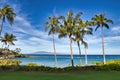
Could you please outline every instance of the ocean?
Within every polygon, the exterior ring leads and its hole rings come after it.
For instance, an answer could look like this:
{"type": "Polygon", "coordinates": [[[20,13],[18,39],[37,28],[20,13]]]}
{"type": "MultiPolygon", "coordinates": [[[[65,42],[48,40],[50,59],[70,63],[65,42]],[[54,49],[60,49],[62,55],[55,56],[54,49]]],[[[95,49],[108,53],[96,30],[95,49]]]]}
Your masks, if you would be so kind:
{"type": "MultiPolygon", "coordinates": [[[[47,55],[39,54],[26,54],[33,57],[29,58],[14,58],[17,60],[21,60],[22,61],[21,65],[25,65],[29,63],[30,62],[37,63],[38,65],[42,65],[46,66],[55,67],[55,62],[54,55],[50,55],[46,54],[47,55]]],[[[71,60],[70,55],[57,55],[58,65],[60,67],[66,67],[71,65],[71,60]]],[[[103,62],[103,56],[101,55],[88,55],[88,64],[90,64],[94,62],[103,62]]],[[[108,61],[109,60],[113,60],[120,59],[120,55],[106,55],[106,60],[108,61]]],[[[75,66],[79,64],[80,63],[80,59],[79,55],[74,55],[74,64],[75,66]]],[[[85,57],[86,56],[82,55],[82,64],[84,67],[85,63],[85,57]]]]}

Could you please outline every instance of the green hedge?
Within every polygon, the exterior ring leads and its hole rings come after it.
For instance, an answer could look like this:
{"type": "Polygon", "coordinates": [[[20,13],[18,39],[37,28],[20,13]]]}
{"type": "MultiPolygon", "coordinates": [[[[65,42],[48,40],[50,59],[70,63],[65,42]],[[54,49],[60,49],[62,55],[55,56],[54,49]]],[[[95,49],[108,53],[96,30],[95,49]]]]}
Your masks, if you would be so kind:
{"type": "Polygon", "coordinates": [[[96,66],[85,66],[81,67],[75,66],[77,67],[72,67],[58,68],[53,67],[39,66],[0,66],[0,71],[33,71],[48,72],[76,72],[91,71],[120,71],[120,65],[116,64],[110,64],[110,65],[96,66]]]}
{"type": "Polygon", "coordinates": [[[111,61],[110,61],[105,65],[101,64],[103,65],[97,65],[91,66],[93,65],[89,66],[80,66],[70,67],[72,66],[62,68],[50,67],[45,66],[41,65],[38,66],[36,63],[28,63],[27,65],[21,66],[20,65],[21,61],[17,60],[0,60],[0,72],[5,71],[33,71],[48,72],[76,72],[91,71],[120,71],[120,67],[119,60],[111,61]]]}

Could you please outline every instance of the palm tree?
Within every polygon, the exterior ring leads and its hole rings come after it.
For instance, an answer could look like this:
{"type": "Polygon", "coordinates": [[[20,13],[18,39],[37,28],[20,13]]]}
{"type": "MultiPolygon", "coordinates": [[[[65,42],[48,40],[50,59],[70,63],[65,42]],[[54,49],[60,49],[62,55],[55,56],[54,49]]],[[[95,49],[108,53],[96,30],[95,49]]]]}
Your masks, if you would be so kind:
{"type": "Polygon", "coordinates": [[[2,43],[2,48],[5,47],[3,46],[8,44],[8,38],[9,34],[7,33],[3,36],[5,37],[1,37],[0,40],[3,44],[2,43]]]}
{"type": "Polygon", "coordinates": [[[84,41],[82,42],[84,46],[85,56],[85,64],[88,65],[88,59],[87,61],[88,57],[87,59],[87,53],[86,48],[87,50],[88,46],[87,42],[84,41]]]}
{"type": "Polygon", "coordinates": [[[104,47],[104,32],[103,27],[107,28],[108,30],[109,28],[109,27],[108,23],[112,23],[114,22],[110,19],[105,18],[105,15],[103,14],[97,14],[99,15],[94,15],[96,16],[92,18],[93,24],[93,25],[97,25],[96,30],[95,28],[95,32],[99,27],[101,27],[102,39],[102,46],[103,60],[104,64],[106,64],[106,61],[104,47]]]}
{"type": "Polygon", "coordinates": [[[7,20],[10,24],[11,26],[13,23],[14,19],[16,16],[16,14],[12,11],[14,11],[13,8],[9,7],[9,5],[4,5],[4,7],[2,8],[0,8],[0,17],[2,24],[1,22],[0,29],[0,36],[1,34],[3,25],[6,19],[7,19],[7,20]]]}
{"type": "Polygon", "coordinates": [[[14,41],[18,40],[15,38],[17,37],[12,34],[10,34],[6,33],[3,38],[2,36],[0,39],[3,44],[2,47],[3,49],[4,44],[7,45],[8,45],[8,49],[9,49],[9,45],[15,45],[14,42],[14,41]]]}
{"type": "Polygon", "coordinates": [[[7,36],[8,40],[7,38],[8,46],[8,50],[10,45],[15,45],[14,41],[17,41],[16,36],[13,34],[9,34],[8,38],[7,36]]]}
{"type": "Polygon", "coordinates": [[[58,63],[56,53],[55,42],[54,38],[54,34],[57,32],[58,28],[58,21],[57,17],[53,16],[52,19],[50,16],[49,18],[49,22],[46,22],[46,26],[47,24],[46,29],[46,30],[50,30],[49,31],[48,35],[52,35],[53,39],[53,45],[55,58],[55,63],[56,67],[58,67],[58,63]]]}
{"type": "Polygon", "coordinates": [[[74,61],[72,47],[72,41],[73,31],[75,27],[76,25],[77,27],[77,23],[80,18],[80,17],[82,13],[78,13],[74,18],[73,13],[72,11],[69,11],[67,17],[67,18],[63,16],[60,16],[60,21],[61,21],[59,34],[59,38],[65,37],[68,36],[70,41],[70,49],[71,59],[71,63],[73,67],[74,65],[74,61]]]}
{"type": "MultiPolygon", "coordinates": [[[[88,55],[86,54],[86,49],[88,46],[87,42],[84,41],[84,37],[85,35],[92,35],[92,28],[90,28],[88,26],[89,25],[89,22],[88,21],[83,21],[82,19],[79,20],[79,25],[78,26],[76,26],[76,28],[74,29],[74,36],[75,36],[74,41],[77,41],[77,44],[79,49],[79,55],[80,55],[80,62],[82,66],[82,55],[81,56],[80,41],[81,43],[84,44],[85,47],[85,54],[86,56],[88,55]]],[[[87,58],[87,57],[86,58],[87,58]]],[[[86,59],[87,60],[87,59],[86,59]]]]}

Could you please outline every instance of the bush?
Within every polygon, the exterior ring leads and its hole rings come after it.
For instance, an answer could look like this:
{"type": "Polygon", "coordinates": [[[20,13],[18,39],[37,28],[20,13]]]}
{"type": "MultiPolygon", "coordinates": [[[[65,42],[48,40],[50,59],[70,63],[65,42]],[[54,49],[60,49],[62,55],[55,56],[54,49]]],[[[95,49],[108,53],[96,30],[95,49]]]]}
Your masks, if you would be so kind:
{"type": "Polygon", "coordinates": [[[39,66],[35,63],[31,62],[26,65],[28,66],[39,66]]]}
{"type": "MultiPolygon", "coordinates": [[[[106,65],[113,64],[111,65],[116,64],[120,65],[120,60],[110,60],[106,62],[106,65]]],[[[93,62],[94,65],[94,63],[98,66],[100,66],[104,65],[103,62],[97,62],[93,62]]]]}
{"type": "Polygon", "coordinates": [[[106,62],[108,63],[106,64],[116,64],[120,65],[120,60],[111,60],[106,62]]]}
{"type": "Polygon", "coordinates": [[[21,62],[20,60],[0,60],[0,66],[19,66],[21,62]]]}

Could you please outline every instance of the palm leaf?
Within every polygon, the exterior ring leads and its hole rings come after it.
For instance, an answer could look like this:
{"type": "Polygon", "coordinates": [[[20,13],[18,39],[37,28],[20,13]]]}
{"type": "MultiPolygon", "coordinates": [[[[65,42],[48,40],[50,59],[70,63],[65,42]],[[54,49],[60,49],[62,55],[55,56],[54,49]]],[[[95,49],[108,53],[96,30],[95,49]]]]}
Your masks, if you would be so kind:
{"type": "Polygon", "coordinates": [[[107,28],[108,29],[109,29],[109,25],[105,23],[102,25],[107,28]]]}
{"type": "Polygon", "coordinates": [[[88,48],[88,46],[87,41],[86,43],[83,39],[82,42],[82,44],[86,47],[84,48],[88,48]]]}
{"type": "Polygon", "coordinates": [[[95,32],[100,26],[100,25],[99,23],[95,29],[95,32]]]}
{"type": "Polygon", "coordinates": [[[113,24],[113,21],[109,19],[110,20],[107,20],[105,21],[113,24]]]}

